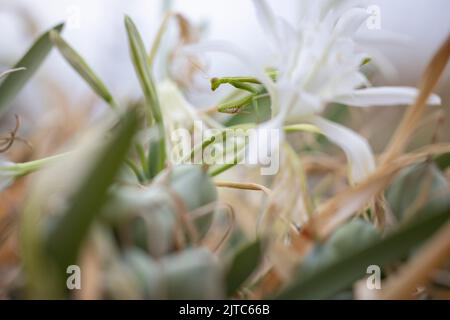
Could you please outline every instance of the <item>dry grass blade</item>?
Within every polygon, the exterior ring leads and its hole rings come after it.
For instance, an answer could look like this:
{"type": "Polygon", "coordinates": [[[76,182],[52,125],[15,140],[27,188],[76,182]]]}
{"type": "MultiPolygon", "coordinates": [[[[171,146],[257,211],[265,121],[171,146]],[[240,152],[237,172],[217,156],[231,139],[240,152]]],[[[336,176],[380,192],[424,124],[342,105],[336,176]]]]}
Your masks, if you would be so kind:
{"type": "Polygon", "coordinates": [[[396,274],[386,280],[386,284],[382,286],[383,289],[377,298],[390,300],[395,299],[411,299],[414,291],[418,286],[426,285],[433,275],[436,270],[447,262],[450,255],[450,222],[443,226],[420,251],[414,257],[411,261],[400,270],[399,274],[396,274]]]}
{"type": "Polygon", "coordinates": [[[89,239],[88,243],[84,247],[81,254],[80,260],[82,273],[82,281],[83,285],[80,290],[75,290],[74,297],[78,300],[97,300],[101,298],[102,286],[101,282],[102,278],[101,263],[101,258],[99,252],[98,244],[95,243],[95,239],[89,239]]]}
{"type": "MultiPolygon", "coordinates": [[[[303,228],[302,234],[312,234],[321,239],[327,237],[335,228],[348,219],[359,209],[365,205],[374,195],[382,191],[389,183],[398,171],[405,167],[424,160],[433,155],[446,153],[450,151],[450,144],[437,144],[425,147],[414,153],[403,156],[376,171],[372,176],[360,184],[352,188],[347,189],[328,201],[320,208],[318,213],[303,228]]],[[[297,234],[293,238],[294,245],[298,245],[303,248],[305,238],[297,234]]]]}
{"type": "Polygon", "coordinates": [[[20,127],[20,119],[18,115],[15,115],[16,124],[15,125],[14,129],[9,133],[9,137],[5,137],[0,138],[0,145],[1,145],[0,149],[0,153],[2,153],[8,151],[12,145],[13,145],[16,138],[16,135],[20,127]]]}
{"type": "Polygon", "coordinates": [[[446,41],[437,52],[429,64],[423,75],[419,96],[413,106],[408,109],[389,146],[383,158],[382,164],[388,163],[397,157],[404,149],[416,127],[424,110],[426,107],[428,98],[431,94],[436,85],[441,77],[450,56],[450,35],[446,41]]]}
{"type": "Polygon", "coordinates": [[[215,183],[217,187],[231,188],[234,189],[249,190],[262,191],[267,195],[269,196],[271,194],[271,190],[265,186],[254,183],[242,183],[226,181],[216,181],[215,183]]]}
{"type": "Polygon", "coordinates": [[[75,49],[70,46],[66,41],[59,33],[55,31],[50,31],[50,38],[53,43],[57,48],[61,54],[66,60],[73,68],[86,82],[92,89],[95,92],[112,108],[114,109],[118,108],[118,106],[112,95],[105,85],[86,62],[75,49]]]}
{"type": "MultiPolygon", "coordinates": [[[[355,212],[366,204],[377,194],[383,191],[392,179],[395,174],[402,168],[418,161],[424,160],[423,156],[426,154],[431,155],[438,154],[444,151],[449,146],[441,145],[433,145],[428,147],[423,150],[405,157],[398,158],[416,127],[422,114],[429,96],[440,78],[450,56],[450,36],[431,61],[424,74],[421,87],[420,93],[415,103],[408,111],[405,115],[382,161],[382,165],[369,177],[364,181],[353,188],[348,189],[334,197],[324,204],[316,215],[306,225],[303,231],[303,235],[314,235],[322,238],[327,236],[340,224],[352,216],[355,212]]],[[[304,241],[305,238],[295,235],[293,239],[295,244],[299,245],[298,250],[305,250],[304,241]]]]}

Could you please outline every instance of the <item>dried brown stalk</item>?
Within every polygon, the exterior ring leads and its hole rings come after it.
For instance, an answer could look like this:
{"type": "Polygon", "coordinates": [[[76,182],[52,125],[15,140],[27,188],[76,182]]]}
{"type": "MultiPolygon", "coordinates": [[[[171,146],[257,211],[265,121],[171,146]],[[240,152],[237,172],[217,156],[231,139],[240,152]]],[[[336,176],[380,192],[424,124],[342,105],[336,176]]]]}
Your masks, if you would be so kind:
{"type": "Polygon", "coordinates": [[[267,195],[269,196],[271,194],[271,190],[268,188],[262,185],[254,183],[242,183],[226,181],[216,181],[215,183],[217,187],[221,187],[234,189],[249,190],[262,191],[267,195]]]}
{"type": "MultiPolygon", "coordinates": [[[[398,172],[403,168],[412,164],[425,160],[433,155],[449,152],[450,144],[436,144],[423,148],[417,152],[402,156],[401,155],[415,130],[416,130],[427,103],[429,97],[441,76],[450,56],[450,36],[430,62],[423,76],[419,95],[415,103],[409,108],[382,158],[380,165],[375,172],[364,181],[354,187],[350,187],[329,200],[317,209],[317,213],[305,225],[299,233],[291,232],[292,245],[295,251],[301,256],[305,256],[314,245],[315,241],[325,239],[340,225],[345,222],[372,199],[383,192],[398,172]]],[[[274,273],[269,273],[273,284],[274,273]]]]}
{"type": "Polygon", "coordinates": [[[414,131],[427,105],[428,99],[442,75],[450,56],[450,35],[445,42],[434,56],[423,75],[419,95],[412,107],[409,108],[404,117],[384,155],[382,160],[382,164],[386,164],[393,160],[402,153],[414,131]]]}
{"type": "Polygon", "coordinates": [[[376,297],[379,299],[409,299],[413,298],[413,292],[417,287],[426,285],[432,278],[437,269],[442,266],[447,262],[450,255],[450,223],[448,223],[438,231],[421,249],[398,273],[388,278],[382,287],[382,291],[376,297]]]}
{"type": "Polygon", "coordinates": [[[396,173],[402,168],[423,159],[424,154],[430,155],[447,152],[445,145],[435,145],[425,148],[425,152],[419,152],[406,157],[399,158],[400,155],[418,124],[429,97],[438,81],[443,71],[450,56],[450,36],[431,61],[424,74],[420,92],[416,102],[407,112],[394,136],[393,141],[388,147],[381,164],[373,174],[360,184],[341,193],[334,197],[322,206],[318,213],[314,217],[306,226],[305,230],[318,234],[321,238],[327,236],[339,225],[351,216],[355,212],[366,204],[373,196],[378,194],[383,191],[393,178],[396,173]]]}

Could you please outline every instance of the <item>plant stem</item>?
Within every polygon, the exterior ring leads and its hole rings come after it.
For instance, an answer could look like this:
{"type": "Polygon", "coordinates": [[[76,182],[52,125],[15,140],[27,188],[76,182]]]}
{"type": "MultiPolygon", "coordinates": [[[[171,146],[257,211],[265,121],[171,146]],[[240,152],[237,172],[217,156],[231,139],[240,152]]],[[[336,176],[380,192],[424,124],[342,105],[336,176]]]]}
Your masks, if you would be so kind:
{"type": "Polygon", "coordinates": [[[44,166],[55,161],[62,159],[71,154],[73,152],[67,152],[63,153],[44,158],[27,162],[14,164],[4,167],[0,167],[0,171],[5,171],[14,173],[15,176],[18,177],[26,175],[36,171],[40,169],[44,166]]]}

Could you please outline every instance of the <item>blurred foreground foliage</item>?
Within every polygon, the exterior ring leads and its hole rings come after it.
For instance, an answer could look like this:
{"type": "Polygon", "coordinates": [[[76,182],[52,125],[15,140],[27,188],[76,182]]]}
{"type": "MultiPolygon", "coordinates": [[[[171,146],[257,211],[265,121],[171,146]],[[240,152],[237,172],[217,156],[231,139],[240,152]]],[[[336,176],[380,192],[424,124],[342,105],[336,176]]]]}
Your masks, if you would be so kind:
{"type": "MultiPolygon", "coordinates": [[[[223,234],[223,220],[229,210],[221,206],[217,187],[206,166],[196,165],[168,166],[163,114],[152,72],[152,66],[141,37],[131,18],[126,17],[125,22],[132,61],[141,86],[144,103],[124,108],[84,59],[60,35],[62,24],[43,34],[15,67],[25,71],[7,75],[0,85],[0,114],[9,107],[13,98],[31,77],[54,45],[85,81],[112,109],[112,116],[99,127],[88,145],[75,152],[71,161],[63,160],[57,170],[43,171],[32,188],[20,219],[21,255],[20,276],[6,290],[8,297],[27,298],[80,298],[67,288],[67,268],[72,265],[79,265],[87,282],[86,297],[124,299],[202,299],[245,298],[313,299],[346,297],[354,299],[353,286],[367,275],[367,266],[374,265],[382,267],[384,279],[410,257],[442,227],[450,221],[449,189],[445,171],[448,167],[448,154],[403,168],[385,191],[385,210],[393,218],[385,229],[373,224],[374,207],[370,207],[335,229],[329,237],[314,240],[311,250],[299,259],[289,279],[267,291],[261,289],[273,270],[270,263],[273,242],[265,234],[249,240],[235,223],[218,244],[212,244],[211,235],[223,234]],[[137,135],[146,128],[155,133],[148,144],[142,144],[137,135]],[[218,250],[225,241],[226,250],[218,250]]],[[[224,102],[217,110],[231,115],[223,124],[228,127],[251,123],[260,123],[271,117],[270,100],[261,85],[248,79],[232,78],[215,85],[226,83],[246,92],[224,102]]],[[[346,106],[334,105],[328,117],[341,123],[348,113],[346,106]]],[[[315,142],[326,146],[326,139],[315,134],[315,142]]]]}

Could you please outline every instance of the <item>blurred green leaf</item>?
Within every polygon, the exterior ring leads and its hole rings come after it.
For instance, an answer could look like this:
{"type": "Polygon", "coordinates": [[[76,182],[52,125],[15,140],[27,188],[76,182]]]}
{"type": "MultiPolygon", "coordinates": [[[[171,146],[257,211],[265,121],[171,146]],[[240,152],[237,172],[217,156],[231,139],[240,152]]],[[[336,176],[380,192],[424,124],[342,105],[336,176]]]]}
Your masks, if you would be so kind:
{"type": "Polygon", "coordinates": [[[21,68],[26,68],[23,71],[10,74],[5,79],[0,85],[0,116],[5,112],[14,98],[25,85],[27,82],[34,74],[50,52],[53,46],[50,37],[50,31],[60,32],[63,28],[64,24],[59,24],[50,30],[44,33],[32,46],[14,67],[14,69],[21,68]]]}
{"type": "Polygon", "coordinates": [[[237,251],[233,258],[230,266],[227,271],[226,276],[226,280],[227,296],[233,295],[245,282],[253,273],[259,265],[261,261],[262,257],[261,241],[259,239],[249,244],[237,251]]]}
{"type": "Polygon", "coordinates": [[[444,171],[448,168],[450,167],[450,153],[446,153],[439,156],[435,159],[435,161],[440,170],[444,171]]]}
{"type": "Polygon", "coordinates": [[[154,299],[163,298],[164,290],[164,281],[162,278],[162,272],[157,262],[152,259],[145,251],[135,248],[126,250],[124,257],[128,267],[132,270],[131,274],[133,274],[136,279],[137,286],[140,288],[142,296],[148,299],[154,299]]]}
{"type": "Polygon", "coordinates": [[[165,166],[166,150],[164,149],[163,138],[159,138],[150,142],[148,154],[148,166],[146,174],[148,175],[148,179],[154,178],[157,174],[163,170],[165,166]]]}
{"type": "Polygon", "coordinates": [[[88,65],[82,57],[61,37],[59,33],[55,31],[50,31],[50,38],[53,43],[58,49],[59,51],[66,60],[74,69],[101,98],[114,109],[118,107],[113,97],[105,85],[88,65]]]}
{"type": "Polygon", "coordinates": [[[204,248],[197,248],[193,249],[187,249],[173,255],[170,255],[161,260],[161,268],[163,271],[166,288],[167,298],[177,300],[187,299],[191,300],[220,299],[224,297],[224,291],[222,286],[223,278],[222,269],[217,262],[217,260],[212,253],[204,248]]]}
{"type": "MultiPolygon", "coordinates": [[[[182,200],[187,211],[191,212],[197,209],[216,203],[218,199],[218,195],[217,188],[206,170],[206,168],[200,165],[180,165],[173,168],[170,178],[172,190],[177,193],[178,197],[182,200]]],[[[210,211],[205,213],[194,220],[195,225],[201,239],[204,236],[210,228],[215,210],[212,207],[210,211]]]]}
{"type": "Polygon", "coordinates": [[[46,247],[50,256],[52,257],[60,269],[65,272],[67,266],[75,263],[77,258],[80,247],[96,215],[104,204],[107,197],[107,190],[113,182],[127,155],[128,150],[132,142],[137,126],[138,121],[135,113],[131,111],[123,120],[117,128],[111,139],[95,161],[92,166],[85,179],[73,196],[68,207],[62,215],[55,218],[52,224],[46,239],[46,247]]]}
{"type": "Polygon", "coordinates": [[[350,111],[348,106],[343,104],[336,103],[332,103],[327,106],[324,114],[325,118],[326,118],[334,122],[343,123],[348,119],[350,115],[350,111]]]}
{"type": "Polygon", "coordinates": [[[5,77],[10,74],[15,72],[27,70],[24,68],[17,68],[15,69],[10,69],[0,73],[0,78],[1,80],[4,76],[5,77]]]}
{"type": "Polygon", "coordinates": [[[245,244],[249,243],[249,240],[246,235],[243,231],[239,226],[240,225],[236,225],[233,229],[228,238],[226,242],[223,244],[222,251],[224,254],[231,255],[235,253],[238,249],[243,247],[245,244]]]}
{"type": "Polygon", "coordinates": [[[404,257],[413,249],[420,245],[431,236],[450,218],[450,199],[442,199],[438,201],[433,201],[430,205],[423,209],[430,213],[422,215],[410,223],[403,226],[380,241],[371,241],[354,252],[347,253],[343,252],[339,258],[331,263],[317,268],[306,274],[302,274],[301,269],[297,275],[288,286],[275,297],[281,299],[322,299],[329,298],[341,290],[345,289],[355,281],[365,276],[368,266],[373,265],[384,266],[404,257]]]}
{"type": "Polygon", "coordinates": [[[386,198],[392,211],[399,221],[415,217],[418,211],[430,201],[439,197],[448,196],[450,192],[447,181],[435,164],[431,162],[420,163],[403,169],[393,182],[386,192],[386,198]]]}
{"type": "Polygon", "coordinates": [[[129,42],[130,52],[137,76],[144,94],[145,99],[148,109],[148,121],[150,126],[153,118],[156,123],[159,134],[155,143],[151,147],[149,151],[149,171],[152,178],[164,168],[166,159],[165,140],[165,133],[163,119],[157,94],[152,77],[151,70],[148,62],[148,58],[146,52],[142,39],[134,23],[130,17],[126,16],[125,19],[125,24],[129,42]]]}
{"type": "Polygon", "coordinates": [[[305,261],[301,264],[299,272],[304,277],[315,272],[317,269],[322,268],[339,260],[344,255],[353,253],[381,238],[378,232],[372,224],[361,219],[355,219],[345,224],[335,231],[328,241],[326,243],[317,245],[309,255],[305,259],[305,261]]]}

